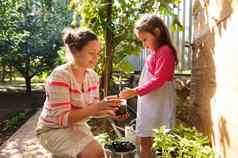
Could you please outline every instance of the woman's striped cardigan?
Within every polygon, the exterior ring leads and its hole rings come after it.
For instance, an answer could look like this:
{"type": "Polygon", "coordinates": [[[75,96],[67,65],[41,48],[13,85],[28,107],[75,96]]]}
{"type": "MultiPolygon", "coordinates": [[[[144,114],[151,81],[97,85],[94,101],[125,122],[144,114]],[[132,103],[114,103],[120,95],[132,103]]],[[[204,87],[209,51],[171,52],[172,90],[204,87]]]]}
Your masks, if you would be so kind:
{"type": "MultiPolygon", "coordinates": [[[[36,130],[38,134],[50,129],[55,128],[64,128],[68,127],[68,120],[69,114],[72,110],[83,108],[91,104],[99,101],[99,78],[97,74],[93,70],[89,69],[86,70],[85,77],[82,85],[76,81],[70,63],[65,64],[55,68],[48,78],[45,86],[46,98],[42,112],[39,118],[38,124],[36,130]]],[[[85,122],[82,121],[78,123],[85,122]]]]}

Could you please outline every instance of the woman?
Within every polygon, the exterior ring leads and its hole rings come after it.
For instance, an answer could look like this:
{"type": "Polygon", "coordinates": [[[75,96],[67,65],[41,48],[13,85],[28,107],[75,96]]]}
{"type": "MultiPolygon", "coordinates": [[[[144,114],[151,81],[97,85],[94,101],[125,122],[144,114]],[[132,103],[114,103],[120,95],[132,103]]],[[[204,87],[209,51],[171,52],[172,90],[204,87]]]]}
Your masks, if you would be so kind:
{"type": "Polygon", "coordinates": [[[69,28],[64,31],[63,39],[66,50],[72,55],[72,61],[66,64],[56,67],[50,75],[47,81],[45,89],[46,93],[46,98],[42,112],[39,119],[36,131],[41,144],[49,151],[55,155],[63,157],[98,158],[103,157],[103,150],[100,144],[94,139],[89,127],[87,126],[86,122],[87,118],[95,116],[96,117],[103,117],[114,116],[114,111],[118,109],[118,105],[120,104],[120,100],[116,98],[106,99],[102,101],[99,100],[99,78],[95,72],[91,68],[95,65],[100,52],[100,45],[96,35],[91,30],[83,30],[78,28],[74,29],[69,28]]]}

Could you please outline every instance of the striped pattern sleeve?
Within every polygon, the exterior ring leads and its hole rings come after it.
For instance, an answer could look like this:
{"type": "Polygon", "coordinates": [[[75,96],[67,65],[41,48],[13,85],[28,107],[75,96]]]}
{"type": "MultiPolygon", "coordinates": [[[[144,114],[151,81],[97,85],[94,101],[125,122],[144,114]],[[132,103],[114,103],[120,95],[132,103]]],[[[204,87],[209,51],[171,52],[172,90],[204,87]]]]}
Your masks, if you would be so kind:
{"type": "Polygon", "coordinates": [[[97,78],[97,81],[95,94],[94,99],[97,104],[100,100],[100,92],[99,94],[100,90],[99,78],[97,78]]]}
{"type": "Polygon", "coordinates": [[[66,72],[63,71],[63,70],[59,71],[60,70],[52,72],[52,73],[49,77],[46,86],[46,107],[47,117],[43,118],[47,120],[48,119],[55,120],[55,121],[59,127],[67,127],[68,125],[68,121],[69,113],[71,108],[70,97],[70,89],[71,91],[69,77],[66,72]]]}
{"type": "Polygon", "coordinates": [[[91,83],[89,89],[88,87],[88,91],[92,93],[93,97],[93,102],[96,103],[100,101],[100,93],[99,95],[100,82],[99,84],[100,80],[99,82],[100,79],[96,72],[95,72],[92,70],[90,70],[90,74],[89,77],[90,75],[89,79],[91,83]]]}

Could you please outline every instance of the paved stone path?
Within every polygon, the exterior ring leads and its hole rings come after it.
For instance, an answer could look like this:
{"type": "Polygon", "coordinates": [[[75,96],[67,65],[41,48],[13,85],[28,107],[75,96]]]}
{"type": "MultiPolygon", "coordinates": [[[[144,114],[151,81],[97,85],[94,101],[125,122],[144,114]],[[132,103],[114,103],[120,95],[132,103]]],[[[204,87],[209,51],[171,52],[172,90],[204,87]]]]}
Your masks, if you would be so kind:
{"type": "MultiPolygon", "coordinates": [[[[41,110],[40,110],[33,116],[19,129],[17,131],[14,135],[9,138],[9,140],[2,145],[0,147],[0,158],[50,158],[52,157],[50,153],[45,150],[39,143],[35,135],[35,128],[37,121],[38,118],[40,114],[41,110]]],[[[138,156],[135,157],[138,158],[138,156]]]]}
{"type": "Polygon", "coordinates": [[[38,117],[40,113],[40,109],[36,114],[29,119],[14,135],[9,138],[9,140],[2,145],[0,147],[0,158],[51,158],[51,154],[49,153],[40,145],[35,136],[35,128],[38,117]]]}

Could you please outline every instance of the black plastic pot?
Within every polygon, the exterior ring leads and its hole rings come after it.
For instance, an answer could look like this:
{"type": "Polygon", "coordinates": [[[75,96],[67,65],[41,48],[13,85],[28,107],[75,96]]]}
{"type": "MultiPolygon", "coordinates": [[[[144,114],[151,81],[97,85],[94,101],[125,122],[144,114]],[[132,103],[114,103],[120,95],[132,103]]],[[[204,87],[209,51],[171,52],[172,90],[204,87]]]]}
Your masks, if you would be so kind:
{"type": "Polygon", "coordinates": [[[127,112],[127,106],[125,105],[120,105],[119,109],[116,111],[115,112],[117,116],[126,114],[127,112]]]}
{"type": "Polygon", "coordinates": [[[133,143],[126,141],[115,141],[110,144],[106,144],[104,147],[104,151],[105,151],[106,158],[135,158],[136,151],[136,147],[133,143]]]}

